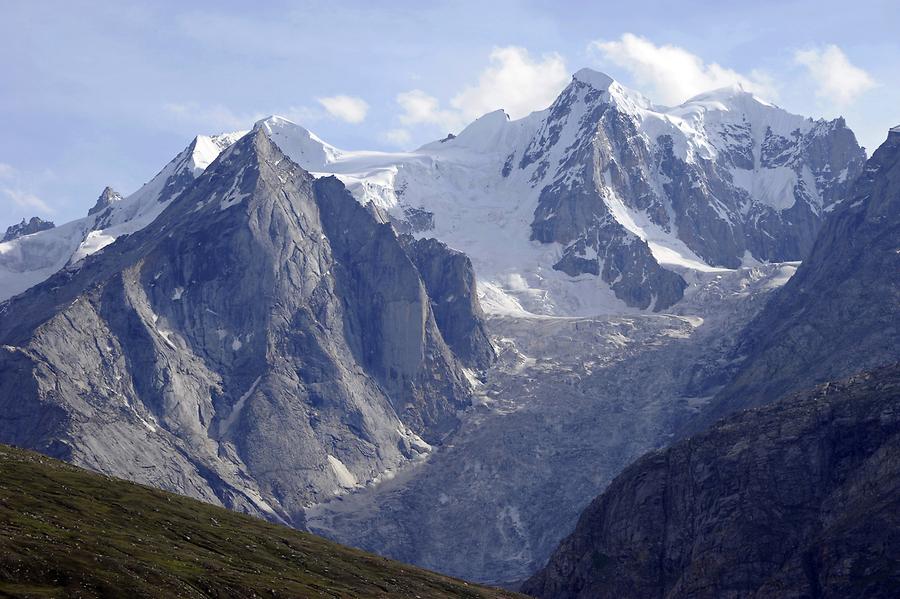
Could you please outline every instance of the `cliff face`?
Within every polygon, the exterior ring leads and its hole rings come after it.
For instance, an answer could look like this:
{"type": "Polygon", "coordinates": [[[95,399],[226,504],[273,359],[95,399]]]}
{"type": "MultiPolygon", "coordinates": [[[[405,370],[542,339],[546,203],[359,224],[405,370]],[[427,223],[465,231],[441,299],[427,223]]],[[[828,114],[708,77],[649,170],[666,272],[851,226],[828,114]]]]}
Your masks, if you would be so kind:
{"type": "Polygon", "coordinates": [[[735,415],[705,433],[646,456],[628,468],[584,512],[573,534],[560,545],[547,566],[527,582],[522,591],[540,598],[663,597],[895,597],[900,582],[900,366],[894,365],[836,383],[831,383],[765,407],[735,415]]]}
{"type": "MultiPolygon", "coordinates": [[[[471,389],[463,368],[443,336],[425,283],[389,224],[378,223],[333,177],[316,180],[286,157],[264,133],[257,129],[227,150],[150,224],[0,306],[0,438],[100,471],[301,526],[304,506],[366,483],[426,454],[458,425],[457,411],[469,405],[471,389]]],[[[478,306],[468,287],[459,289],[463,310],[478,306]]]]}
{"type": "Polygon", "coordinates": [[[437,323],[447,344],[467,366],[483,369],[489,366],[495,358],[495,353],[484,325],[482,310],[477,298],[475,275],[470,259],[465,255],[434,239],[407,240],[407,251],[422,277],[430,298],[437,323]]]}

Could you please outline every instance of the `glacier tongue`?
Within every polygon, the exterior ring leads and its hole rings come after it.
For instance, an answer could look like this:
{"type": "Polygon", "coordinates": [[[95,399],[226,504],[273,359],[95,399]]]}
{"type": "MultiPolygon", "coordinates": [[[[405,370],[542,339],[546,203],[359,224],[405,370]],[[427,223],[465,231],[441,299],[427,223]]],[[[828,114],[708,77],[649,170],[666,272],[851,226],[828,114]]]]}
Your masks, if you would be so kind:
{"type": "Polygon", "coordinates": [[[780,286],[795,271],[791,265],[767,265],[717,273],[696,273],[695,283],[675,314],[637,314],[579,318],[495,315],[487,322],[500,358],[486,373],[475,408],[467,413],[461,430],[424,460],[385,482],[359,487],[339,501],[326,501],[307,509],[306,520],[311,531],[342,542],[463,578],[494,584],[512,584],[525,578],[543,564],[560,539],[573,528],[581,511],[629,461],[668,442],[678,423],[692,415],[709,399],[710,389],[696,383],[705,376],[712,379],[726,367],[721,358],[735,342],[739,328],[757,313],[771,290],[780,286]]]}

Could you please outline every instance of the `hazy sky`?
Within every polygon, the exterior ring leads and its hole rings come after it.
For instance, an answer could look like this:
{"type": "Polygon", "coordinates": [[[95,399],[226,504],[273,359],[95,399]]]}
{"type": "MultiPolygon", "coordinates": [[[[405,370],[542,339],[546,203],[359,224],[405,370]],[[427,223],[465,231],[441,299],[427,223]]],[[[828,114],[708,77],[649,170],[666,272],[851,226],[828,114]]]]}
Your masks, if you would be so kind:
{"type": "Polygon", "coordinates": [[[510,1],[445,2],[280,2],[271,0],[249,10],[250,2],[169,2],[0,0],[0,227],[34,214],[60,222],[83,216],[107,184],[127,195],[151,177],[196,135],[249,128],[259,118],[276,112],[303,124],[334,145],[354,149],[409,149],[452,131],[484,112],[503,107],[515,118],[546,106],[577,69],[587,66],[604,71],[662,104],[677,103],[705,89],[737,82],[793,112],[819,117],[843,115],[870,152],[884,139],[888,128],[900,123],[900,7],[896,0],[711,2],[705,1],[566,2],[510,1]]]}

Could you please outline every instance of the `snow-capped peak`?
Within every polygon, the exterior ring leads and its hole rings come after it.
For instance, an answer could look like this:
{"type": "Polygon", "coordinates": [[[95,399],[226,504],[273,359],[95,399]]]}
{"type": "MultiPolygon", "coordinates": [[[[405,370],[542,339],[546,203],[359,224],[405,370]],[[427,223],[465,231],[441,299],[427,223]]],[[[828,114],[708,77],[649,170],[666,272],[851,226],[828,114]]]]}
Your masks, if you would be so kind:
{"type": "Polygon", "coordinates": [[[599,91],[605,91],[616,81],[607,74],[588,68],[582,68],[573,75],[573,80],[579,81],[588,85],[599,91]]]}
{"type": "Polygon", "coordinates": [[[284,117],[274,115],[256,122],[253,130],[262,130],[286,154],[299,165],[308,170],[315,171],[320,171],[325,169],[327,165],[335,161],[341,156],[342,152],[305,128],[284,117]]]}
{"type": "Polygon", "coordinates": [[[762,99],[750,91],[746,90],[740,83],[735,83],[730,85],[696,95],[692,97],[682,104],[682,106],[695,105],[703,105],[710,109],[728,110],[738,105],[756,104],[771,108],[776,106],[762,99]]]}
{"type": "Polygon", "coordinates": [[[199,176],[219,155],[224,150],[232,145],[247,133],[246,130],[210,136],[199,135],[194,139],[190,147],[191,152],[190,159],[190,167],[194,176],[199,176]]]}
{"type": "Polygon", "coordinates": [[[213,136],[199,135],[155,176],[135,192],[124,198],[109,187],[104,190],[87,216],[38,233],[0,243],[0,302],[41,282],[68,265],[74,265],[87,256],[99,251],[123,235],[134,233],[149,224],[169,205],[227,148],[247,132],[241,131],[213,136]]]}
{"type": "Polygon", "coordinates": [[[513,121],[503,109],[498,109],[480,117],[464,128],[458,135],[424,145],[417,152],[433,154],[464,151],[479,154],[501,151],[506,153],[524,124],[534,118],[530,117],[513,121]]]}

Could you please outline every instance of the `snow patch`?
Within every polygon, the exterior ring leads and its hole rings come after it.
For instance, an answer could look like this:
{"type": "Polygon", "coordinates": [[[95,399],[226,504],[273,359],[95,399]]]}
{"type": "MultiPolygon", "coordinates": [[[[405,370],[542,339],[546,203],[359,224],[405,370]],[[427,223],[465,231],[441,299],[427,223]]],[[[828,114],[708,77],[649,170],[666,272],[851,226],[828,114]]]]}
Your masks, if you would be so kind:
{"type": "Polygon", "coordinates": [[[218,431],[220,437],[224,436],[229,432],[240,415],[248,399],[255,391],[261,379],[261,375],[254,380],[251,386],[238,400],[234,405],[227,418],[219,423],[218,431]]]}
{"type": "MultiPolygon", "coordinates": [[[[329,463],[336,478],[341,486],[346,489],[356,487],[358,484],[356,477],[349,471],[343,462],[333,455],[328,454],[327,457],[329,463]]],[[[337,494],[341,491],[337,491],[335,493],[337,494]]]]}

